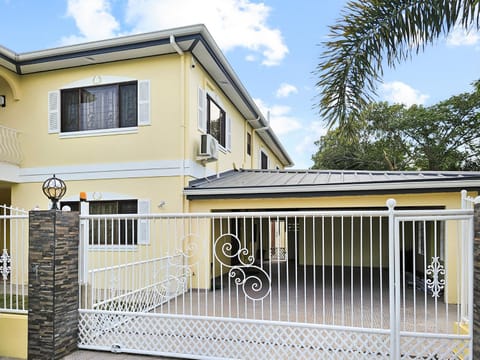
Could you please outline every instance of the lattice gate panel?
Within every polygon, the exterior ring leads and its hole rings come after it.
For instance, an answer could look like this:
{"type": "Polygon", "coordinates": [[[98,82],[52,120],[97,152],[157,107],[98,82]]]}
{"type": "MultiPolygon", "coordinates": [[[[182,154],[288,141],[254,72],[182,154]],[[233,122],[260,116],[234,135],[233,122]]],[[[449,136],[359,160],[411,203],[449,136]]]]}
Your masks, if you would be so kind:
{"type": "Polygon", "coordinates": [[[156,314],[145,314],[80,311],[80,335],[79,348],[157,355],[166,355],[196,358],[262,359],[381,359],[388,357],[390,340],[389,331],[362,330],[299,324],[258,322],[223,318],[193,317],[156,314]]]}
{"type": "Polygon", "coordinates": [[[401,359],[426,359],[439,360],[443,359],[447,360],[454,359],[468,359],[468,353],[470,340],[468,336],[460,336],[462,335],[443,337],[426,337],[419,334],[409,336],[405,335],[401,335],[400,339],[401,349],[401,359]]]}

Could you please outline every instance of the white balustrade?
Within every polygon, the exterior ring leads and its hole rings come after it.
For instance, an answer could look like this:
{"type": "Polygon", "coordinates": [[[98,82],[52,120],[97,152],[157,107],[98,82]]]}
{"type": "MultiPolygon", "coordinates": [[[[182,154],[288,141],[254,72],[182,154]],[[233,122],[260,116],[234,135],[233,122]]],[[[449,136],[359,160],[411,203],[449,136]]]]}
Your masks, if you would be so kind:
{"type": "Polygon", "coordinates": [[[0,125],[0,162],[4,162],[9,163],[16,165],[20,165],[22,158],[22,154],[19,139],[19,133],[17,130],[8,128],[0,125]]]}

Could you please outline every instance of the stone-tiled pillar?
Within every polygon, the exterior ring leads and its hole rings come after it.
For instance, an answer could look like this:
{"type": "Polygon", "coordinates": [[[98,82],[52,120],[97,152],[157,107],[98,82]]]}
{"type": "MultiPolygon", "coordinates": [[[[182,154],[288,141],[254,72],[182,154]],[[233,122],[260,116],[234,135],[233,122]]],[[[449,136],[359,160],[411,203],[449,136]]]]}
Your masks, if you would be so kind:
{"type": "Polygon", "coordinates": [[[473,324],[473,355],[472,359],[480,359],[480,204],[475,204],[474,211],[474,242],[473,246],[474,256],[474,289],[473,314],[474,319],[473,324]]]}
{"type": "Polygon", "coordinates": [[[64,212],[55,210],[47,211],[31,211],[29,215],[29,306],[28,329],[28,359],[60,359],[77,349],[78,331],[78,264],[79,216],[77,212],[64,212]]]}

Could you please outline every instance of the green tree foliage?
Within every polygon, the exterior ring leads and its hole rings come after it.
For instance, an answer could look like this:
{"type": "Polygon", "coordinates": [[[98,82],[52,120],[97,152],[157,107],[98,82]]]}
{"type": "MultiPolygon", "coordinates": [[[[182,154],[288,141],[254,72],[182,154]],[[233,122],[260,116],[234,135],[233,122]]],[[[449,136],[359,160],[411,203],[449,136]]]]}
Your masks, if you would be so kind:
{"type": "Polygon", "coordinates": [[[375,94],[377,81],[382,78],[382,66],[385,61],[391,67],[419,52],[443,35],[448,35],[456,25],[465,29],[480,28],[480,0],[353,0],[348,2],[336,24],[330,26],[329,40],[323,43],[325,47],[316,70],[319,79],[317,86],[320,92],[319,106],[321,115],[327,120],[330,126],[337,125],[346,135],[351,129],[351,121],[355,122],[366,105],[372,102],[375,94]]]}
{"type": "Polygon", "coordinates": [[[346,138],[339,129],[332,129],[321,139],[316,144],[319,148],[312,158],[316,169],[359,169],[382,170],[480,170],[480,80],[474,83],[474,92],[457,95],[430,107],[412,106],[408,108],[403,105],[390,105],[384,102],[370,104],[359,114],[358,119],[349,130],[353,136],[346,138]]]}

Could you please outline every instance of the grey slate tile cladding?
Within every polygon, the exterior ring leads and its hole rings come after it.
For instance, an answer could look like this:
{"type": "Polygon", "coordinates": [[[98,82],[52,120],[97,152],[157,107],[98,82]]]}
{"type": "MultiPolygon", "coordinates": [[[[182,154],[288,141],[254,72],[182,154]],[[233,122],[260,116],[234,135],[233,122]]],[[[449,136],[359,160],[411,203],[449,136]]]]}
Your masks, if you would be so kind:
{"type": "Polygon", "coordinates": [[[28,322],[28,359],[60,359],[76,350],[78,337],[78,262],[79,216],[77,212],[65,212],[53,210],[47,211],[31,211],[29,215],[29,313],[28,322]]]}

